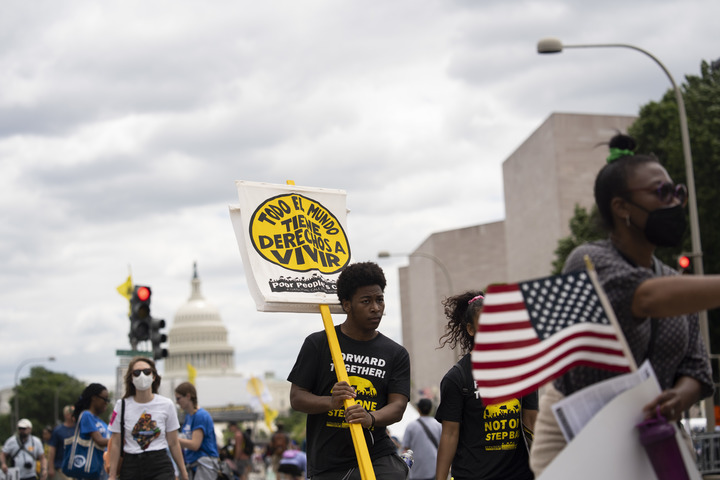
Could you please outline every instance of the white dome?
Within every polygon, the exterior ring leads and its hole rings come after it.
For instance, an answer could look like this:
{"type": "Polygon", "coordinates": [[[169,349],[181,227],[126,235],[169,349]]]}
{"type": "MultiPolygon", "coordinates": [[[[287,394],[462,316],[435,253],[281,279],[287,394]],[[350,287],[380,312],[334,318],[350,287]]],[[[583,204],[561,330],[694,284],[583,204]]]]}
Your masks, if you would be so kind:
{"type": "Polygon", "coordinates": [[[227,330],[224,325],[218,309],[204,299],[201,293],[196,263],[191,284],[191,294],[187,302],[178,309],[168,335],[168,356],[165,361],[165,376],[183,378],[187,378],[188,364],[192,365],[199,374],[222,374],[234,372],[234,349],[229,344],[227,338],[227,330]]]}

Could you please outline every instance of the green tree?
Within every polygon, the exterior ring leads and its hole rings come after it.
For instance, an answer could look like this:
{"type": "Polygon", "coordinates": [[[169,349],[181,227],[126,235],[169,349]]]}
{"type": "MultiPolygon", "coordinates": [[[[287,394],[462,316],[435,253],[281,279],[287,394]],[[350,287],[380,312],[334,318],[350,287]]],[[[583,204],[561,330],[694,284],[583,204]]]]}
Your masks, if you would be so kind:
{"type": "MultiPolygon", "coordinates": [[[[15,393],[10,400],[10,406],[14,409],[15,401],[15,396],[17,396],[19,411],[19,418],[27,418],[33,423],[33,435],[40,436],[44,426],[49,425],[54,427],[63,418],[55,418],[56,408],[58,412],[58,417],[62,417],[62,407],[66,405],[74,405],[86,386],[84,383],[66,374],[50,371],[41,366],[36,366],[31,369],[29,377],[23,378],[20,382],[15,393]]],[[[6,439],[15,432],[15,425],[11,425],[10,415],[0,418],[0,439],[6,439]]],[[[105,416],[110,415],[107,410],[105,416]]]]}
{"type": "Polygon", "coordinates": [[[565,260],[572,250],[581,244],[607,237],[600,226],[598,208],[593,205],[590,212],[576,203],[575,207],[574,214],[569,223],[571,234],[567,237],[563,238],[558,241],[558,246],[554,252],[556,257],[552,264],[554,276],[561,273],[565,260]]]}
{"type": "MultiPolygon", "coordinates": [[[[700,76],[686,76],[686,81],[682,86],[684,100],[686,107],[696,189],[700,233],[703,250],[703,269],[706,274],[720,274],[720,249],[715,248],[720,242],[720,189],[716,188],[720,175],[720,69],[714,69],[706,62],[701,62],[700,76]]],[[[628,131],[637,140],[639,152],[654,152],[675,182],[685,183],[687,178],[680,134],[677,105],[674,92],[670,89],[659,102],[651,102],[641,108],[639,118],[628,131]]],[[[720,351],[720,310],[708,311],[712,352],[720,351]]],[[[679,253],[692,251],[689,228],[684,238],[682,249],[661,249],[657,254],[667,263],[674,266],[679,253]]]]}
{"type": "MultiPolygon", "coordinates": [[[[714,247],[720,244],[720,192],[716,185],[720,175],[720,69],[714,69],[706,62],[702,62],[700,68],[701,76],[686,76],[686,81],[681,87],[687,112],[696,188],[699,223],[703,248],[703,267],[706,274],[720,274],[720,250],[714,247]]],[[[676,183],[686,182],[686,173],[679,126],[678,108],[674,92],[670,88],[659,102],[651,102],[641,107],[639,117],[629,129],[628,133],[638,141],[637,152],[654,152],[676,183]]],[[[570,222],[571,236],[559,240],[553,267],[554,271],[558,272],[572,249],[584,241],[591,240],[594,225],[592,215],[576,206],[575,214],[570,222]]],[[[679,253],[691,251],[690,233],[688,228],[681,248],[657,250],[656,254],[668,265],[675,266],[679,253]]],[[[708,311],[712,352],[720,351],[720,310],[708,311]]]]}

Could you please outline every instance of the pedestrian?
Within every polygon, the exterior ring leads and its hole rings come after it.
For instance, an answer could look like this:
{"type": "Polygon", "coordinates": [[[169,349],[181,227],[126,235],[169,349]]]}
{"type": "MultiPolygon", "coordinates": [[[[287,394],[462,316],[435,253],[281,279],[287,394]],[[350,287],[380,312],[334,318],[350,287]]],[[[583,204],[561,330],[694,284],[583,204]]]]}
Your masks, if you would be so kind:
{"type": "Polygon", "coordinates": [[[386,282],[382,269],[372,261],[347,266],[339,276],[336,284],[338,297],[346,316],[346,320],[335,328],[350,382],[338,382],[325,331],[317,332],[306,337],[288,379],[291,383],[290,400],[293,409],[307,414],[307,439],[308,475],[315,480],[361,478],[353,442],[348,424],[359,424],[363,430],[375,476],[384,480],[407,479],[408,467],[399,456],[393,443],[386,433],[387,426],[402,419],[410,394],[410,365],[408,353],[403,347],[377,331],[385,309],[384,292],[386,282]],[[350,400],[354,403],[345,410],[344,400],[350,400]]]}
{"type": "Polygon", "coordinates": [[[290,447],[290,438],[284,431],[278,430],[272,435],[266,449],[264,461],[266,465],[270,467],[271,471],[276,474],[278,473],[278,469],[283,453],[290,447]]]}
{"type": "MultiPolygon", "coordinates": [[[[105,411],[110,400],[108,390],[102,384],[96,383],[90,383],[83,391],[73,410],[73,416],[76,422],[80,440],[91,440],[100,447],[106,447],[109,439],[109,433],[107,424],[99,416],[105,411]]],[[[103,468],[101,474],[95,478],[102,479],[106,478],[106,474],[103,468]]]]}
{"type": "Polygon", "coordinates": [[[409,450],[413,451],[414,462],[409,475],[410,480],[435,480],[437,454],[442,428],[440,423],[431,416],[433,405],[432,400],[425,398],[418,400],[417,407],[420,417],[406,427],[403,437],[403,444],[405,451],[409,450]]]}
{"type": "Polygon", "coordinates": [[[455,480],[530,480],[534,478],[529,466],[528,446],[524,430],[533,431],[538,405],[537,392],[499,404],[485,405],[476,389],[472,373],[471,352],[483,303],[483,294],[479,291],[470,291],[447,298],[443,303],[447,319],[446,332],[440,339],[441,346],[449,345],[453,349],[459,345],[464,355],[446,374],[441,382],[441,397],[435,418],[443,425],[437,458],[436,475],[437,480],[446,480],[450,469],[455,480]]]}
{"type": "Polygon", "coordinates": [[[38,437],[32,435],[32,424],[29,419],[23,418],[18,421],[17,426],[17,433],[6,440],[0,453],[0,468],[6,476],[8,472],[8,462],[10,459],[18,470],[20,480],[35,480],[38,478],[36,470],[36,462],[39,461],[41,465],[40,480],[46,480],[48,472],[46,458],[44,454],[42,443],[38,437]]]}
{"type": "Polygon", "coordinates": [[[252,453],[254,449],[254,444],[251,438],[250,429],[246,429],[246,431],[242,431],[239,427],[236,422],[229,422],[229,429],[232,435],[231,443],[232,447],[232,456],[236,471],[241,480],[247,480],[252,467],[252,453]]]}
{"type": "Polygon", "coordinates": [[[157,372],[154,361],[143,357],[135,357],[130,362],[124,377],[125,391],[124,397],[116,402],[110,424],[112,437],[109,480],[175,480],[175,474],[171,460],[167,452],[168,448],[177,466],[181,480],[188,480],[188,475],[184,463],[179,440],[179,430],[180,426],[174,403],[169,399],[158,394],[161,377],[157,372]]]}
{"type": "Polygon", "coordinates": [[[213,420],[206,410],[198,407],[197,390],[191,382],[183,382],[176,387],[175,392],[176,401],[185,414],[179,440],[182,447],[187,470],[194,480],[216,480],[219,469],[219,456],[216,439],[213,420]]]}
{"type": "MultiPolygon", "coordinates": [[[[595,202],[609,238],[579,246],[566,259],[563,271],[569,272],[585,269],[584,257],[588,256],[592,262],[636,363],[649,360],[657,376],[662,391],[650,404],[637,406],[649,417],[655,414],[656,406],[668,421],[676,423],[690,406],[713,393],[713,383],[707,350],[701,337],[697,311],[720,307],[720,275],[680,275],[653,255],[657,247],[679,247],[686,227],[685,210],[687,202],[687,188],[681,184],[675,185],[655,155],[635,155],[636,141],[627,135],[619,134],[610,139],[608,163],[596,175],[594,190],[595,202]]],[[[566,443],[550,407],[562,398],[586,387],[618,375],[614,372],[583,366],[574,368],[545,387],[541,401],[535,440],[531,455],[531,466],[538,476],[564,447],[566,443]]]]}
{"type": "Polygon", "coordinates": [[[66,405],[63,409],[63,423],[55,427],[52,432],[49,442],[48,455],[47,459],[48,467],[48,476],[49,480],[69,480],[62,472],[62,463],[64,456],[64,445],[65,439],[73,436],[75,429],[75,419],[73,415],[74,406],[70,405],[66,405]]]}
{"type": "Polygon", "coordinates": [[[297,448],[297,444],[292,443],[290,448],[287,449],[283,452],[279,462],[278,469],[277,480],[303,480],[306,478],[305,473],[307,469],[307,458],[305,452],[301,451],[297,448]]]}

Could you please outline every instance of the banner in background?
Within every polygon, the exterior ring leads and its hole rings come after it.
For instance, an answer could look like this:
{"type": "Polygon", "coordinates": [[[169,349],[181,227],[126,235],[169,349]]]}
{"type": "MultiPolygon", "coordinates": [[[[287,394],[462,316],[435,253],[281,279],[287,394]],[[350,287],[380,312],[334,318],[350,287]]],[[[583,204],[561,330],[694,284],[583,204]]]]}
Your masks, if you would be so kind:
{"type": "Polygon", "coordinates": [[[230,207],[230,214],[241,254],[248,285],[258,310],[280,312],[317,312],[320,304],[328,305],[336,313],[342,313],[336,294],[336,281],[339,274],[350,262],[351,254],[346,225],[346,193],[341,190],[241,181],[236,181],[240,204],[230,207]]]}

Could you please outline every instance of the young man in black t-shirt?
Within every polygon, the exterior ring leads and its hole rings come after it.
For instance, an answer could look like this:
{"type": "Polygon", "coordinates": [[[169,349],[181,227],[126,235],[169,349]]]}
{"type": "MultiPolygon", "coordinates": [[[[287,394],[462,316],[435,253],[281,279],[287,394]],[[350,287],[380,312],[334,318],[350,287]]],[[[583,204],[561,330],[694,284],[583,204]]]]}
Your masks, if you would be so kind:
{"type": "Polygon", "coordinates": [[[385,427],[401,420],[410,395],[410,367],[408,353],[403,347],[377,331],[384,311],[384,290],[386,283],[382,270],[373,262],[364,262],[348,266],[340,275],[337,282],[338,297],[347,316],[346,320],[335,328],[350,382],[338,382],[325,331],[316,332],[306,338],[288,379],[292,383],[290,397],[292,408],[308,414],[307,427],[308,476],[314,480],[348,479],[353,480],[361,478],[348,423],[359,423],[363,428],[376,478],[387,480],[403,480],[407,477],[408,469],[404,461],[397,455],[395,445],[385,432],[385,427]],[[355,404],[345,410],[343,405],[346,399],[355,400],[355,404]]]}

